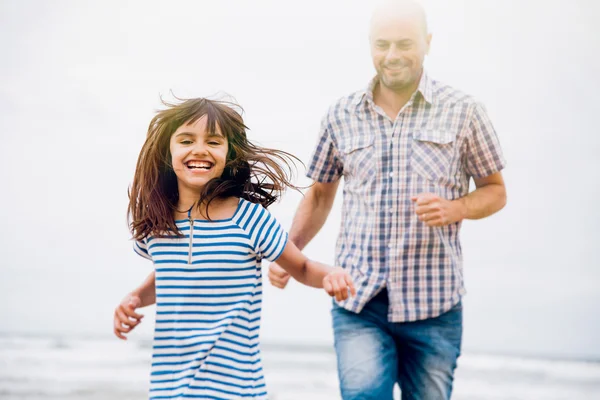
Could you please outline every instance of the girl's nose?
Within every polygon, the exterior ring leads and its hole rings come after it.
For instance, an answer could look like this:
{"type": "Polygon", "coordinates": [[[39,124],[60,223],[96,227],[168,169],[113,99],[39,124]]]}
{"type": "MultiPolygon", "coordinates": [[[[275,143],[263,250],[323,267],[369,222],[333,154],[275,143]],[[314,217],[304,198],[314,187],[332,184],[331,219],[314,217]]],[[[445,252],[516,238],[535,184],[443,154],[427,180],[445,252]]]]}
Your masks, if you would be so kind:
{"type": "Polygon", "coordinates": [[[196,143],[193,148],[192,150],[192,154],[203,155],[207,154],[207,148],[205,144],[203,143],[196,143]]]}

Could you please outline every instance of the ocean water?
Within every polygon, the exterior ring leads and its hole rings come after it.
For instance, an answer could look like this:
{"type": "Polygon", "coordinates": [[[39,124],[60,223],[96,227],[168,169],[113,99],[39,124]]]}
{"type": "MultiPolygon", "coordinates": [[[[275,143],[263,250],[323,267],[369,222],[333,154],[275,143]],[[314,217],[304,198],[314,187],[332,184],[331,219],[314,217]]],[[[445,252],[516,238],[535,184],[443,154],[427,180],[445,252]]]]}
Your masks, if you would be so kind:
{"type": "MultiPolygon", "coordinates": [[[[151,342],[142,340],[123,342],[116,339],[99,339],[44,337],[23,337],[12,335],[0,336],[0,400],[59,400],[141,400],[146,398],[151,351],[151,342]]],[[[464,400],[579,400],[600,399],[600,362],[538,359],[534,358],[465,353],[459,360],[453,399],[464,400]]],[[[264,343],[263,348],[264,368],[271,400],[339,399],[334,352],[327,347],[274,344],[264,343]]]]}

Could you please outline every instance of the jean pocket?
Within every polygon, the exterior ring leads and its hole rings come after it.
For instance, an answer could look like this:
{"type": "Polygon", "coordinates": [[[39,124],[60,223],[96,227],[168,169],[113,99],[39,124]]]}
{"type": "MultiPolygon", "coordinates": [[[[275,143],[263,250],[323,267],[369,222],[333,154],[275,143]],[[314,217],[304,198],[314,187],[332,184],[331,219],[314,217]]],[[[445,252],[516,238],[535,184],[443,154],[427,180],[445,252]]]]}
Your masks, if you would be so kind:
{"type": "Polygon", "coordinates": [[[434,181],[438,181],[447,179],[449,174],[454,154],[454,147],[456,135],[449,131],[433,130],[424,130],[413,133],[411,160],[411,167],[414,173],[428,180],[434,181]]]}

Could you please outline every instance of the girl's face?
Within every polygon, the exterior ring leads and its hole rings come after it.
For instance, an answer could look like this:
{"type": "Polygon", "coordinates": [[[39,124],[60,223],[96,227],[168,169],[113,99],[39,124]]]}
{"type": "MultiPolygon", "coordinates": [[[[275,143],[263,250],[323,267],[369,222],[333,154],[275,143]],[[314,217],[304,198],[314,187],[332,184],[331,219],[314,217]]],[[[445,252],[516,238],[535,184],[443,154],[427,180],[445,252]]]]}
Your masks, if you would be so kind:
{"type": "Polygon", "coordinates": [[[180,198],[186,195],[199,195],[204,185],[212,179],[220,177],[225,167],[228,150],[228,141],[221,133],[220,129],[217,124],[215,134],[209,133],[207,129],[207,117],[203,116],[192,124],[185,124],[179,127],[172,135],[170,141],[170,147],[172,166],[177,178],[180,198]]]}

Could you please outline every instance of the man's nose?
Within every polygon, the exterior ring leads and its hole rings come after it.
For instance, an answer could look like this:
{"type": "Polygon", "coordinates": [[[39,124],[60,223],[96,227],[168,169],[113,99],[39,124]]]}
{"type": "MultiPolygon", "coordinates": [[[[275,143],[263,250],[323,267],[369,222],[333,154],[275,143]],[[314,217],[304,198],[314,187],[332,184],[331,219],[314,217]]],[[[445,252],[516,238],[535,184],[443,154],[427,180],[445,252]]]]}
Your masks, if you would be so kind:
{"type": "Polygon", "coordinates": [[[400,60],[402,52],[401,51],[395,44],[392,44],[389,48],[386,57],[387,62],[392,62],[400,60]]]}

